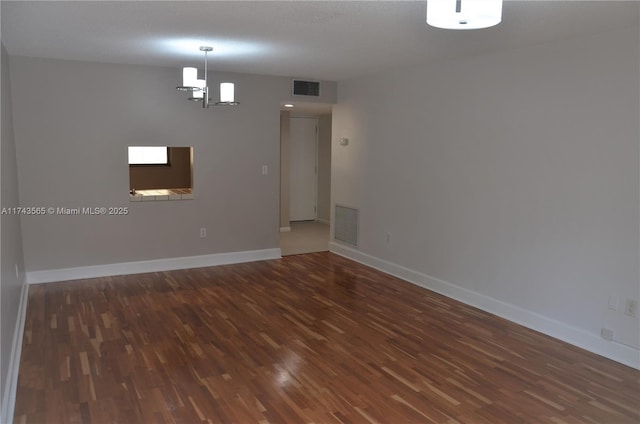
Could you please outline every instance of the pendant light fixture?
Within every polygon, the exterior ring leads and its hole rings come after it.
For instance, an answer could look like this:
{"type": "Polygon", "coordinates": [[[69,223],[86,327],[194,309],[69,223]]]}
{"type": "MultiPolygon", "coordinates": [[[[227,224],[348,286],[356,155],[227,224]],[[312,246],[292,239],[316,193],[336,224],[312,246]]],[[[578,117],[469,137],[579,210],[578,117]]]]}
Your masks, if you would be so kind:
{"type": "MultiPolygon", "coordinates": [[[[212,52],[213,48],[208,46],[201,46],[199,50],[204,52],[204,79],[197,79],[198,72],[196,67],[183,67],[183,81],[181,86],[176,87],[178,90],[183,91],[191,92],[192,96],[189,100],[202,102],[202,107],[207,108],[210,106],[209,89],[207,82],[208,74],[208,52],[212,52]]],[[[229,82],[224,82],[220,84],[220,101],[213,103],[215,105],[234,106],[239,104],[234,97],[234,84],[229,82]]]]}
{"type": "Polygon", "coordinates": [[[447,29],[456,29],[460,30],[471,29],[479,29],[494,26],[501,22],[502,12],[502,0],[427,0],[427,23],[432,26],[447,29]]]}

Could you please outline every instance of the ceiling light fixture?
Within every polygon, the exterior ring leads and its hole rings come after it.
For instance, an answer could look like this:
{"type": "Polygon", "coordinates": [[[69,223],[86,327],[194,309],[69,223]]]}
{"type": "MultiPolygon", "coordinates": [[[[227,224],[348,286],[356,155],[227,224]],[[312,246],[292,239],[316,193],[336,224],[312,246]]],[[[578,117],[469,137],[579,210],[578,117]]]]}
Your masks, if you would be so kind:
{"type": "Polygon", "coordinates": [[[286,108],[292,108],[295,106],[292,104],[284,104],[283,106],[286,108]]]}
{"type": "Polygon", "coordinates": [[[427,23],[432,26],[447,29],[479,29],[494,26],[501,22],[502,14],[502,0],[428,0],[427,5],[427,23]]]}
{"type": "MultiPolygon", "coordinates": [[[[204,79],[197,79],[198,72],[197,68],[191,67],[183,67],[183,82],[181,86],[175,87],[181,91],[192,91],[192,96],[188,100],[197,101],[202,101],[203,108],[209,108],[211,99],[209,97],[209,88],[207,84],[208,64],[208,52],[212,52],[213,48],[208,46],[201,46],[199,50],[204,52],[204,79]]],[[[234,106],[239,104],[234,97],[234,83],[224,82],[220,84],[220,101],[214,103],[215,105],[234,106]]]]}

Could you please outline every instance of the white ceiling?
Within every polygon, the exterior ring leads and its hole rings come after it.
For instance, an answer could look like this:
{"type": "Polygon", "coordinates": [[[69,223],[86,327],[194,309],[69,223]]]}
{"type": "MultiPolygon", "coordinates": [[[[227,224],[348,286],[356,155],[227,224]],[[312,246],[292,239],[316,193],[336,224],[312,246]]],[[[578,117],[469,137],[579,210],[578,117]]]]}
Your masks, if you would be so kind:
{"type": "Polygon", "coordinates": [[[418,1],[73,1],[1,1],[2,41],[10,55],[15,55],[89,61],[180,67],[188,65],[200,66],[203,60],[199,45],[210,45],[215,48],[209,66],[217,70],[339,81],[390,68],[453,58],[592,34],[608,30],[637,24],[640,8],[638,1],[504,1],[503,22],[495,28],[471,31],[452,31],[429,27],[425,21],[426,1],[418,1]]]}

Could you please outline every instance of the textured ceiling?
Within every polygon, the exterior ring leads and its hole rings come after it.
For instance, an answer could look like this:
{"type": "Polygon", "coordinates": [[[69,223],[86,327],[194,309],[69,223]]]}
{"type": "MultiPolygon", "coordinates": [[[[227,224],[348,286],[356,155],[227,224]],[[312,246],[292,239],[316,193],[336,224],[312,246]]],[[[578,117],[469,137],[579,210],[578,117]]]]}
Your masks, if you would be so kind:
{"type": "Polygon", "coordinates": [[[426,1],[146,1],[44,1],[1,1],[2,40],[10,55],[15,55],[89,61],[180,67],[189,64],[200,66],[202,58],[197,46],[210,45],[215,48],[209,64],[213,70],[288,76],[339,81],[395,67],[443,60],[581,36],[638,24],[640,5],[637,1],[505,1],[502,24],[492,28],[472,31],[455,31],[432,28],[425,23],[426,1]]]}

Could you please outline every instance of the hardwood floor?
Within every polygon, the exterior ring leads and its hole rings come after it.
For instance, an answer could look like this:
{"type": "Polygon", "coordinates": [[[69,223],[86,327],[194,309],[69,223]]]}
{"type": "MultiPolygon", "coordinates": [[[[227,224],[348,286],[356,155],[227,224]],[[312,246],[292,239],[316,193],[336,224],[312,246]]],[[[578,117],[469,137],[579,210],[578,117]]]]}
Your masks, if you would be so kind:
{"type": "Polygon", "coordinates": [[[30,290],[14,421],[34,423],[420,423],[640,423],[640,372],[519,326],[330,253],[317,253],[247,264],[76,281],[32,286],[30,290]]]}

